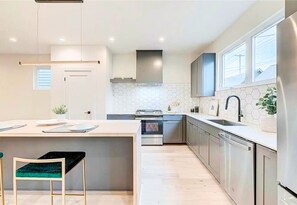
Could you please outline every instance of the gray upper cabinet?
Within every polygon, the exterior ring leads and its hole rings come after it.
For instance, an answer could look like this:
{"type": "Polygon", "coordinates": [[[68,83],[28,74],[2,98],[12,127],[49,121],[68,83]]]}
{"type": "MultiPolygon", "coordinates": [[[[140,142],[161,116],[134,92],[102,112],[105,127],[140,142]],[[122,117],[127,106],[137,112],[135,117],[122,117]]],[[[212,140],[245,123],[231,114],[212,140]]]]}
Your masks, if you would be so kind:
{"type": "Polygon", "coordinates": [[[214,96],[215,90],[215,80],[216,58],[216,54],[214,53],[204,53],[195,60],[191,65],[191,97],[210,96],[214,96]]]}
{"type": "Polygon", "coordinates": [[[137,50],[136,65],[136,83],[162,83],[163,81],[162,60],[162,51],[160,50],[137,50]]]}
{"type": "Polygon", "coordinates": [[[269,149],[259,145],[257,145],[256,170],[256,205],[277,205],[277,155],[275,151],[269,149]]]}
{"type": "Polygon", "coordinates": [[[183,143],[184,141],[184,132],[185,134],[184,127],[184,116],[182,115],[164,115],[163,118],[163,127],[164,143],[183,143]]]}

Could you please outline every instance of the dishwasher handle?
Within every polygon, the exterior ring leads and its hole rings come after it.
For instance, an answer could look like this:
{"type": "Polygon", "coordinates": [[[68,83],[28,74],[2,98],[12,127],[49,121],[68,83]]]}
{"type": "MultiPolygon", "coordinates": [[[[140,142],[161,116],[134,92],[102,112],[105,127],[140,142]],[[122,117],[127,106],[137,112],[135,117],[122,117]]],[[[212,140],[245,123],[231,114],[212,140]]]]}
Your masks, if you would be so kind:
{"type": "Polygon", "coordinates": [[[228,143],[233,145],[239,147],[248,151],[251,151],[252,148],[251,147],[240,143],[231,139],[226,138],[225,135],[226,134],[220,133],[219,132],[219,137],[228,143]]]}

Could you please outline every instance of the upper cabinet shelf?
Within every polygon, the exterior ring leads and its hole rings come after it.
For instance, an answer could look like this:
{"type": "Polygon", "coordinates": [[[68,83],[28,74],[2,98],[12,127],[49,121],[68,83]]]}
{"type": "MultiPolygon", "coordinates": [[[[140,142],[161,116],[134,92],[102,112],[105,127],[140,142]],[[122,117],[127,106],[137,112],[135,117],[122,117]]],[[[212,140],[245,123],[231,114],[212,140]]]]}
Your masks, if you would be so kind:
{"type": "Polygon", "coordinates": [[[214,96],[215,92],[215,80],[216,58],[216,54],[214,53],[203,53],[202,55],[198,57],[195,61],[191,63],[191,97],[193,97],[214,96]]]}

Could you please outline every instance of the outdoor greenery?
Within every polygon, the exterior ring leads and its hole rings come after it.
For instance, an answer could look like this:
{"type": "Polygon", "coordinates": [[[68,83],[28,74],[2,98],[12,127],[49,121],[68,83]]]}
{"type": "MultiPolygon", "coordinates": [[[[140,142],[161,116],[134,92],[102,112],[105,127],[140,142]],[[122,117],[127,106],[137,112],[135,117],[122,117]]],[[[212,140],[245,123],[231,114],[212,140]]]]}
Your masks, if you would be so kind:
{"type": "Polygon", "coordinates": [[[275,115],[277,112],[277,91],[276,87],[270,87],[272,88],[268,88],[265,95],[259,99],[258,103],[256,103],[256,107],[257,106],[261,109],[265,110],[266,111],[268,115],[275,115]]]}
{"type": "Polygon", "coordinates": [[[52,111],[56,114],[66,114],[68,110],[66,106],[67,105],[61,105],[57,107],[55,107],[52,111]]]}

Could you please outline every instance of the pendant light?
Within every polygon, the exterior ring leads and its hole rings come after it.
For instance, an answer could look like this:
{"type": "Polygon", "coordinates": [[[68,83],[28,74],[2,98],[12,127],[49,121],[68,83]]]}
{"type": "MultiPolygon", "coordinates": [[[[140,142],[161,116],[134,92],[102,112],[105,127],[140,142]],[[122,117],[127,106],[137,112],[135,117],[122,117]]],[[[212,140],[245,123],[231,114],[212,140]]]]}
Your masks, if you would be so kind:
{"type": "Polygon", "coordinates": [[[80,10],[81,14],[81,18],[80,27],[81,27],[80,36],[80,61],[39,61],[39,3],[78,3],[83,3],[83,1],[66,1],[68,0],[61,1],[57,0],[53,1],[49,0],[36,0],[37,4],[37,22],[36,20],[37,26],[37,35],[36,43],[37,57],[37,61],[27,62],[25,62],[19,61],[19,65],[24,66],[41,66],[54,65],[73,64],[100,64],[100,62],[99,60],[95,61],[84,61],[82,60],[83,44],[82,40],[83,38],[83,30],[82,32],[83,26],[83,21],[82,8],[82,4],[81,5],[80,10]]]}

